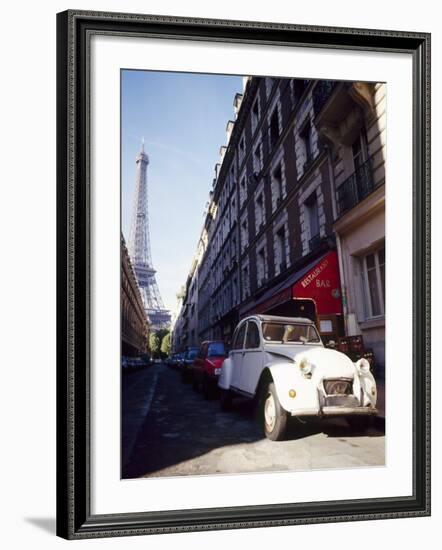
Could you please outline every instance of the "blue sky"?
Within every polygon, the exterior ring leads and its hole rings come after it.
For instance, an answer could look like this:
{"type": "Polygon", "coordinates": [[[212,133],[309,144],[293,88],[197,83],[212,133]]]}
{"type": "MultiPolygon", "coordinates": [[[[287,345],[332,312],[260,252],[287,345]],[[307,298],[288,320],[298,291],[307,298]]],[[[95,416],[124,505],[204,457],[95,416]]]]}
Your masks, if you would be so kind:
{"type": "Polygon", "coordinates": [[[135,181],[135,158],[141,147],[141,138],[145,139],[145,150],[149,157],[148,178],[149,221],[153,264],[157,272],[157,281],[165,306],[174,309],[176,301],[175,295],[185,282],[203,222],[203,213],[214,175],[214,167],[219,157],[219,149],[226,141],[225,128],[228,120],[233,118],[233,100],[235,93],[242,91],[242,78],[237,76],[210,75],[164,72],[124,70],[122,74],[122,227],[125,238],[129,239],[135,181]]]}

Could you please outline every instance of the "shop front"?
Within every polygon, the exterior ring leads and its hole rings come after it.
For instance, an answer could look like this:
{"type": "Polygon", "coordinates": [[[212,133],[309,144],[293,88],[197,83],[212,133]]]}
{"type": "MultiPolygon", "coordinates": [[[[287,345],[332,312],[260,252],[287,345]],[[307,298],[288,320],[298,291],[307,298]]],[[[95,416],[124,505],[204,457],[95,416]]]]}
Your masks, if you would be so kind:
{"type": "Polygon", "coordinates": [[[257,313],[294,317],[307,317],[315,322],[325,345],[330,341],[338,342],[339,338],[344,336],[344,328],[338,258],[336,251],[332,249],[303,268],[292,274],[285,280],[266,292],[253,304],[248,304],[240,313],[241,317],[257,313]]]}

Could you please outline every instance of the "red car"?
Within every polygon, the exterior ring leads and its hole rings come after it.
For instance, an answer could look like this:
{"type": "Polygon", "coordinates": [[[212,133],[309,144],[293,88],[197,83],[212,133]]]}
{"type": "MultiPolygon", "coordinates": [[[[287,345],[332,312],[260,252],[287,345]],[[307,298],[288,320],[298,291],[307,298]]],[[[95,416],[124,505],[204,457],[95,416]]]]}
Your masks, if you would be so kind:
{"type": "Polygon", "coordinates": [[[221,341],[206,341],[202,343],[192,367],[193,373],[193,386],[197,391],[201,388],[206,399],[210,399],[215,393],[222,364],[227,355],[225,344],[221,341]]]}

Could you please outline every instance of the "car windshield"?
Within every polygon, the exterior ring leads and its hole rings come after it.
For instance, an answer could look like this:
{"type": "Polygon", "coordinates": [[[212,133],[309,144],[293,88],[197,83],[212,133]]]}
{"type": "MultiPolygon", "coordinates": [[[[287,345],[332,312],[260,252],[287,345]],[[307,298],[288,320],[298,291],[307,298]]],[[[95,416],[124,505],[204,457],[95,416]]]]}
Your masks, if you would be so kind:
{"type": "Polygon", "coordinates": [[[187,359],[194,359],[196,357],[198,350],[194,349],[196,350],[191,350],[187,352],[187,359]]]}
{"type": "Polygon", "coordinates": [[[221,342],[215,342],[210,344],[209,343],[208,352],[208,357],[223,356],[225,356],[225,347],[223,343],[221,342]]]}
{"type": "Polygon", "coordinates": [[[289,323],[266,322],[268,323],[263,323],[262,327],[263,337],[265,341],[270,342],[291,343],[295,342],[306,343],[306,342],[313,343],[319,343],[320,339],[316,329],[313,325],[289,323]]]}

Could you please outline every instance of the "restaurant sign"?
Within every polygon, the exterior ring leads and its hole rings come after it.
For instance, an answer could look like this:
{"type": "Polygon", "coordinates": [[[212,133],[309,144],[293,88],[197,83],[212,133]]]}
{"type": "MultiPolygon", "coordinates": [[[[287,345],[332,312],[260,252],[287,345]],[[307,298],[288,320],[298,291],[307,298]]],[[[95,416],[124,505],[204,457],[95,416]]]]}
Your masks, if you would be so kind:
{"type": "Polygon", "coordinates": [[[327,254],[298,281],[292,286],[292,298],[312,298],[315,302],[318,315],[337,314],[342,314],[341,288],[339,272],[337,252],[333,250],[327,254]]]}

